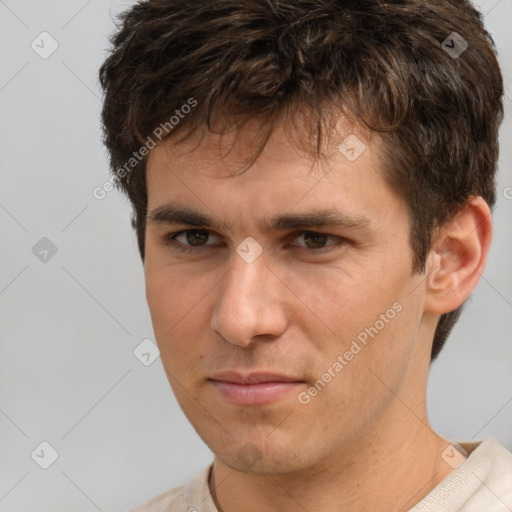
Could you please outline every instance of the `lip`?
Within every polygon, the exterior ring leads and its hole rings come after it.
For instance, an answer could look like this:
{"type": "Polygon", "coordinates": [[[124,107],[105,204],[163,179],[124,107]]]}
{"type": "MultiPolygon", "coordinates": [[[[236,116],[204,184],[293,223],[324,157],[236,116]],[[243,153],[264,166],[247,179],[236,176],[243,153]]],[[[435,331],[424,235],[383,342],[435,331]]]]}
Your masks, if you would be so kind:
{"type": "Polygon", "coordinates": [[[226,371],[214,375],[209,380],[214,387],[224,399],[233,404],[248,406],[267,405],[285,397],[291,392],[296,391],[299,386],[304,385],[304,381],[301,381],[294,377],[268,372],[256,372],[245,374],[234,371],[226,371]]]}
{"type": "Polygon", "coordinates": [[[299,379],[281,374],[263,371],[247,373],[243,373],[235,371],[223,371],[212,376],[211,380],[221,381],[239,384],[256,384],[274,382],[303,382],[299,379]]]}

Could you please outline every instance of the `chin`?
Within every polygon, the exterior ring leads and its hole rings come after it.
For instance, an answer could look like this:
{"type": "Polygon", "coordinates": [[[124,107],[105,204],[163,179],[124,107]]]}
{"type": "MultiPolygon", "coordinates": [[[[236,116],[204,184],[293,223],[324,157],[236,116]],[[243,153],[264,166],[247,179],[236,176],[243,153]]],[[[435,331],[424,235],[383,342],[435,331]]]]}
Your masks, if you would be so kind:
{"type": "Polygon", "coordinates": [[[220,461],[229,468],[237,472],[266,475],[290,473],[302,470],[308,467],[302,448],[298,442],[293,443],[299,450],[291,448],[287,449],[267,441],[266,443],[257,443],[249,441],[246,443],[237,442],[237,446],[231,445],[223,450],[214,450],[210,447],[220,461]]]}

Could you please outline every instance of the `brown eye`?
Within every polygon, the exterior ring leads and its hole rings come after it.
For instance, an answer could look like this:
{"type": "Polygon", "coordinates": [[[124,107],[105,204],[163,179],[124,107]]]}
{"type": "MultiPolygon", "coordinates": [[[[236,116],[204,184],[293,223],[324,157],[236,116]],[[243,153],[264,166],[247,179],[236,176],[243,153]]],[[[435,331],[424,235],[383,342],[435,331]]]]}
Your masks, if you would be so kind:
{"type": "Polygon", "coordinates": [[[291,247],[309,255],[324,255],[333,251],[343,249],[349,241],[343,237],[309,231],[302,231],[293,235],[293,239],[297,241],[291,247]]]}
{"type": "Polygon", "coordinates": [[[329,236],[324,234],[312,232],[306,232],[302,235],[308,249],[315,249],[324,248],[329,236]]]}
{"type": "Polygon", "coordinates": [[[214,242],[217,237],[209,231],[204,229],[189,229],[170,234],[166,236],[163,242],[165,246],[168,246],[182,252],[191,252],[197,249],[210,248],[216,244],[212,242],[212,237],[214,242]]]}
{"type": "Polygon", "coordinates": [[[190,230],[183,233],[187,241],[191,246],[198,247],[203,245],[208,239],[209,233],[205,231],[195,230],[190,230]]]}

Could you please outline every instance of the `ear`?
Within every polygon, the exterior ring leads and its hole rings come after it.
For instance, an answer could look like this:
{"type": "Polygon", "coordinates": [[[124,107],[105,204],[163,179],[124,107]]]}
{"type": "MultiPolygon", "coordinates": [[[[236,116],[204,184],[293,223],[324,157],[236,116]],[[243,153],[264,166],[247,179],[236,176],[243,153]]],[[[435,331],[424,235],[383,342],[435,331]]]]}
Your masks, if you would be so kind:
{"type": "Polygon", "coordinates": [[[427,275],[426,284],[425,311],[436,314],[443,314],[454,310],[464,303],[476,286],[484,270],[492,239],[493,226],[490,208],[482,197],[471,197],[468,204],[454,216],[452,220],[438,230],[428,259],[426,271],[427,275]]]}

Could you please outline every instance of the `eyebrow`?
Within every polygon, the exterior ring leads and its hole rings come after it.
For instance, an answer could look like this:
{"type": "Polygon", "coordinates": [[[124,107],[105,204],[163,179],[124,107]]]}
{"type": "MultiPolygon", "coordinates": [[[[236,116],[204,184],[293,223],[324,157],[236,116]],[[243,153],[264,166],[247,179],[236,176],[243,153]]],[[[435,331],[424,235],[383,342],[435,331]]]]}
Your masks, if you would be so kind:
{"type": "MultiPolygon", "coordinates": [[[[341,227],[349,229],[360,229],[370,225],[370,218],[357,214],[350,214],[334,209],[323,209],[295,214],[277,214],[258,222],[258,228],[263,232],[291,230],[298,230],[308,228],[318,228],[341,227]]],[[[148,223],[174,225],[181,224],[230,232],[234,231],[227,224],[214,217],[188,207],[167,204],[156,208],[148,214],[148,223]]]]}

